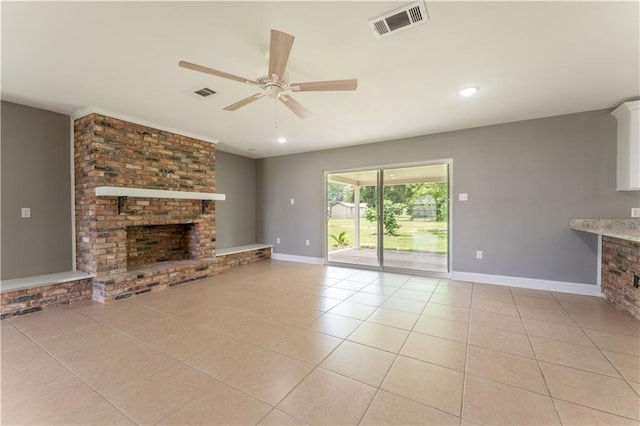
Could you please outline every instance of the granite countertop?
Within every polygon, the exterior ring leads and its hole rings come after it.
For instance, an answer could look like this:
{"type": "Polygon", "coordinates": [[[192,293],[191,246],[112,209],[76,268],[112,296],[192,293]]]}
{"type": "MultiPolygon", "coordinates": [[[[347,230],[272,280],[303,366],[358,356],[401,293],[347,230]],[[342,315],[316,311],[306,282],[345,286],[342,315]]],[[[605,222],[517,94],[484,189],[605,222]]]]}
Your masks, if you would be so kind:
{"type": "Polygon", "coordinates": [[[570,219],[570,225],[571,229],[593,233],[616,238],[624,239],[637,242],[640,242],[640,218],[628,218],[624,219],[570,219]]]}

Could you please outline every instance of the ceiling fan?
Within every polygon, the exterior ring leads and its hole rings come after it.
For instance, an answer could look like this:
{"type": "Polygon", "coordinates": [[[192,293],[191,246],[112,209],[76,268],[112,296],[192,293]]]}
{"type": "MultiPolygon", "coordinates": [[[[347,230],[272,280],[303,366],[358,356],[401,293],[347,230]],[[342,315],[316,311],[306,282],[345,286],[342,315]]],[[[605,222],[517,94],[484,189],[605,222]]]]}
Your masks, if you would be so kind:
{"type": "Polygon", "coordinates": [[[300,118],[304,118],[310,113],[307,109],[291,97],[287,92],[333,91],[342,91],[355,90],[357,86],[357,79],[321,81],[298,83],[289,83],[286,71],[286,67],[295,37],[279,30],[271,29],[270,48],[268,62],[268,75],[259,76],[255,81],[182,60],[177,64],[181,67],[258,87],[262,90],[257,93],[225,107],[223,110],[234,111],[266,96],[279,100],[300,118]]]}

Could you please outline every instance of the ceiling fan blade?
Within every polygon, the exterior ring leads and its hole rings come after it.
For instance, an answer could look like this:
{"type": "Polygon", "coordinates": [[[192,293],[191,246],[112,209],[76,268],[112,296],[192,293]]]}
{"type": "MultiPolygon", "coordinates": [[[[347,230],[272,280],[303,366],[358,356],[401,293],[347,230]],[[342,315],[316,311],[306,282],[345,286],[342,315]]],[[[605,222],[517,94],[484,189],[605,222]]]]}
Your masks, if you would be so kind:
{"type": "Polygon", "coordinates": [[[295,37],[281,31],[272,29],[271,32],[269,59],[269,77],[271,77],[275,74],[278,80],[282,79],[284,74],[293,43],[295,37]]]}
{"type": "Polygon", "coordinates": [[[207,67],[181,60],[178,65],[183,68],[185,68],[204,73],[210,74],[215,76],[232,80],[237,81],[241,83],[245,83],[255,85],[258,83],[252,80],[234,75],[220,71],[207,67]]]}
{"type": "Polygon", "coordinates": [[[239,101],[224,108],[222,109],[225,110],[230,111],[234,111],[255,101],[265,96],[265,94],[263,93],[257,93],[255,94],[250,96],[239,101]]]}
{"type": "Polygon", "coordinates": [[[306,108],[296,101],[291,97],[287,95],[281,95],[279,98],[282,103],[286,106],[300,118],[303,119],[307,117],[310,113],[306,108]]]}
{"type": "Polygon", "coordinates": [[[343,91],[356,90],[358,83],[356,79],[349,79],[345,80],[320,81],[314,82],[294,83],[289,86],[290,89],[294,91],[343,91]]]}

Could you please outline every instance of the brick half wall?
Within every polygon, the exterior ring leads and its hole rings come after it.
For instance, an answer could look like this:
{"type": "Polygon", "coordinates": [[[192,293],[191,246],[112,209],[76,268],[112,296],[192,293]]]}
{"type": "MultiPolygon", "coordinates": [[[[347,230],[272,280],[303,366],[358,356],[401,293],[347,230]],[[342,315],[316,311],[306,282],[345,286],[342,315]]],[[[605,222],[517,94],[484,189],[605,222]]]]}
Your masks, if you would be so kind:
{"type": "Polygon", "coordinates": [[[260,249],[252,250],[236,253],[217,256],[219,271],[224,271],[238,266],[257,262],[259,261],[271,259],[272,248],[270,247],[260,249]]]}
{"type": "Polygon", "coordinates": [[[34,312],[42,311],[44,309],[63,305],[67,305],[92,298],[92,278],[87,278],[79,280],[52,284],[8,292],[1,295],[0,314],[1,319],[13,316],[22,315],[34,312]]]}

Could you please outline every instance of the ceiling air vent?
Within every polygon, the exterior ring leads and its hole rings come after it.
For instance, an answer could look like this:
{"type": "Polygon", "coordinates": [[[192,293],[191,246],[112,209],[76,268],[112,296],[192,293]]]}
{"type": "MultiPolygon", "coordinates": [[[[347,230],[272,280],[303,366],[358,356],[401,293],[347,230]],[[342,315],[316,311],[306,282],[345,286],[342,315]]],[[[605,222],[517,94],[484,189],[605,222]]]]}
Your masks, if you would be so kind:
{"type": "Polygon", "coordinates": [[[198,99],[207,99],[212,95],[216,93],[215,91],[203,85],[201,85],[194,88],[188,90],[184,92],[186,94],[198,99]]]}
{"type": "Polygon", "coordinates": [[[369,20],[368,24],[376,37],[379,38],[386,36],[394,32],[428,20],[425,3],[421,1],[409,4],[400,9],[395,10],[373,19],[369,20]]]}
{"type": "Polygon", "coordinates": [[[205,87],[194,92],[196,94],[202,97],[207,97],[216,93],[216,92],[211,89],[205,87]]]}

